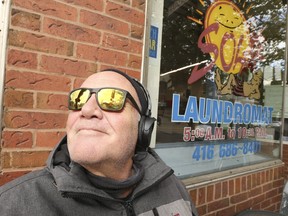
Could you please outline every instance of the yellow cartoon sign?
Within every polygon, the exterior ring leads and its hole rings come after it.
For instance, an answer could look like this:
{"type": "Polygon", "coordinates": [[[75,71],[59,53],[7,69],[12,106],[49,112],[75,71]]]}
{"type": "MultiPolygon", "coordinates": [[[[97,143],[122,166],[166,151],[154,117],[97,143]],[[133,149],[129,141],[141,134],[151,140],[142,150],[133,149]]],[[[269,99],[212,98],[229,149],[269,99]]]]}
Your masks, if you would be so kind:
{"type": "MultiPolygon", "coordinates": [[[[260,99],[260,89],[263,78],[263,72],[255,69],[255,61],[254,63],[255,53],[256,41],[259,43],[259,34],[251,36],[249,29],[249,25],[244,15],[248,13],[251,7],[246,8],[245,13],[231,0],[217,0],[210,4],[206,11],[204,22],[199,21],[192,17],[187,17],[195,22],[204,26],[204,30],[203,31],[198,39],[198,46],[202,51],[204,53],[209,53],[211,60],[209,64],[202,68],[194,67],[188,80],[188,84],[192,84],[204,76],[209,71],[216,67],[217,68],[212,70],[215,72],[215,83],[219,94],[233,94],[239,96],[244,96],[253,99],[260,99]],[[221,74],[228,74],[228,76],[225,80],[221,79],[221,74]]],[[[204,1],[200,0],[198,1],[204,6],[204,1]]]]}
{"type": "Polygon", "coordinates": [[[213,31],[205,36],[206,43],[215,44],[220,52],[217,59],[215,59],[215,55],[212,51],[210,54],[216,65],[223,71],[227,73],[231,73],[235,74],[240,72],[244,62],[238,61],[244,59],[245,59],[245,51],[247,51],[249,47],[249,30],[246,25],[245,18],[242,13],[235,4],[230,1],[224,0],[220,0],[211,5],[208,9],[206,13],[204,25],[205,29],[217,22],[219,26],[217,31],[213,31]]]}

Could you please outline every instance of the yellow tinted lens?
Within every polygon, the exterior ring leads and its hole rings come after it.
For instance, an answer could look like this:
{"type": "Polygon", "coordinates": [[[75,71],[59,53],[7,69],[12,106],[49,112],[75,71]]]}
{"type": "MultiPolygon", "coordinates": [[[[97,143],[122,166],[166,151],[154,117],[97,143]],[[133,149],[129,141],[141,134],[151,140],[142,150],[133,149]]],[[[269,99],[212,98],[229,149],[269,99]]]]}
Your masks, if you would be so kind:
{"type": "Polygon", "coordinates": [[[82,108],[89,98],[90,94],[90,91],[86,89],[79,89],[72,92],[71,91],[69,105],[69,109],[74,110],[78,110],[82,108]]]}
{"type": "Polygon", "coordinates": [[[112,111],[120,111],[123,107],[125,100],[125,92],[115,89],[101,89],[98,93],[97,97],[99,105],[102,109],[112,111]]]}

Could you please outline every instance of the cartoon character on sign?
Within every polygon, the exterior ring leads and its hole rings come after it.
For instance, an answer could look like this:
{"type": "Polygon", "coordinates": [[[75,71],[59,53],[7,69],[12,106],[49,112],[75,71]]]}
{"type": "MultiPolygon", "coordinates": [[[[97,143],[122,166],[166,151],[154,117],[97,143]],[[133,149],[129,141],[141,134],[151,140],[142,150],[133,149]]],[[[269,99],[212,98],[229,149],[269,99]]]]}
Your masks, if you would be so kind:
{"type": "MultiPolygon", "coordinates": [[[[252,58],[255,57],[254,48],[257,43],[259,43],[259,38],[263,38],[258,35],[250,36],[249,27],[243,12],[230,0],[217,0],[209,6],[206,12],[204,23],[192,17],[187,17],[190,19],[198,23],[204,25],[204,30],[201,34],[198,40],[198,47],[205,53],[209,53],[211,60],[210,64],[206,65],[204,68],[198,69],[198,65],[193,69],[191,75],[188,80],[189,85],[196,82],[215,66],[216,66],[215,75],[215,83],[219,93],[222,94],[231,94],[245,96],[250,98],[259,99],[261,94],[251,94],[251,92],[259,92],[259,89],[262,82],[253,82],[254,78],[258,79],[263,77],[260,72],[254,73],[253,72],[255,65],[252,58]],[[250,90],[244,91],[244,87],[249,87],[250,90]],[[224,81],[221,76],[224,74],[226,78],[224,81]]],[[[204,6],[204,1],[200,0],[198,1],[204,6]]],[[[247,14],[251,7],[246,10],[247,14]]]]}

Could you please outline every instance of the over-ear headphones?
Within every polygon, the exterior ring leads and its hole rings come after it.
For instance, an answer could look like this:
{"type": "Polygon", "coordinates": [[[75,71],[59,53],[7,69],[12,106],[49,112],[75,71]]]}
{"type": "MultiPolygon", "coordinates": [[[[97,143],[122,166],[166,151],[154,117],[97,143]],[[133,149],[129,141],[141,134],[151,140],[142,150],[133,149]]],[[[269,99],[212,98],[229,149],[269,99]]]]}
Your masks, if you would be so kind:
{"type": "Polygon", "coordinates": [[[149,93],[145,87],[136,79],[131,77],[125,73],[117,69],[106,69],[101,72],[108,71],[106,72],[110,71],[115,72],[125,77],[132,85],[136,91],[138,97],[141,105],[141,117],[138,126],[138,137],[135,151],[137,152],[142,151],[147,151],[148,148],[150,144],[152,132],[154,127],[154,122],[157,120],[153,117],[151,117],[151,110],[152,106],[150,97],[149,93]]]}

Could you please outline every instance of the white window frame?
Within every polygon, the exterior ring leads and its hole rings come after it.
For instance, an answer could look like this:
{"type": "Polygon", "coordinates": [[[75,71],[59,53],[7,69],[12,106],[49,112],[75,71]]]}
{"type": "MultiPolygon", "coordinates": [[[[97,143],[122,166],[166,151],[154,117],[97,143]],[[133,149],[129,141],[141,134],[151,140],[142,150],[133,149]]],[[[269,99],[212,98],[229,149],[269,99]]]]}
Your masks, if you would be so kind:
{"type": "MultiPolygon", "coordinates": [[[[152,116],[157,117],[160,74],[161,52],[162,34],[162,30],[163,10],[161,10],[164,4],[164,0],[152,0],[150,1],[146,1],[146,20],[145,27],[144,44],[142,66],[142,74],[141,81],[147,88],[150,93],[152,104],[152,116]],[[158,28],[157,58],[149,57],[150,33],[150,29],[151,25],[158,28]]],[[[187,188],[193,188],[193,187],[206,184],[210,182],[214,182],[225,179],[231,178],[231,176],[237,176],[250,173],[261,170],[268,169],[268,168],[281,166],[283,165],[282,158],[282,148],[280,152],[281,156],[281,159],[277,159],[257,164],[234,168],[224,171],[217,172],[209,174],[206,174],[190,178],[186,178],[182,180],[185,184],[187,188]],[[211,179],[208,182],[207,179],[211,179]]],[[[150,147],[155,148],[156,138],[157,124],[155,124],[155,128],[152,137],[150,147]]],[[[285,81],[287,74],[287,61],[288,57],[287,46],[286,49],[286,66],[285,81]]],[[[179,0],[179,3],[185,2],[188,0],[179,0]]],[[[286,43],[288,43],[288,37],[286,37],[286,43]]],[[[285,96],[283,93],[283,99],[285,102],[285,96]]],[[[288,21],[287,23],[287,30],[288,28],[288,21]]],[[[285,93],[285,86],[283,90],[285,93]]],[[[287,15],[287,20],[288,18],[288,12],[287,15]]],[[[283,108],[282,111],[285,112],[283,108]]],[[[177,4],[174,5],[177,7],[177,4]]],[[[288,109],[287,107],[284,108],[288,109]]]]}

